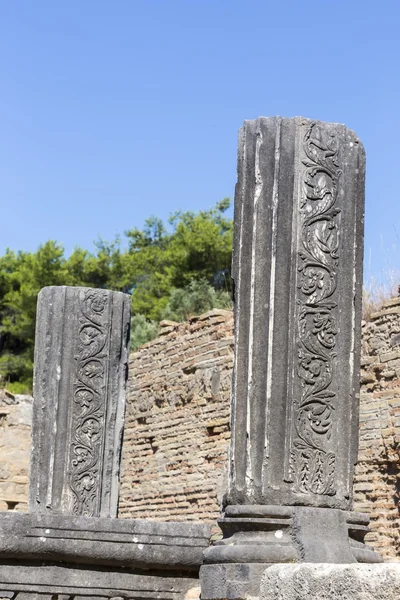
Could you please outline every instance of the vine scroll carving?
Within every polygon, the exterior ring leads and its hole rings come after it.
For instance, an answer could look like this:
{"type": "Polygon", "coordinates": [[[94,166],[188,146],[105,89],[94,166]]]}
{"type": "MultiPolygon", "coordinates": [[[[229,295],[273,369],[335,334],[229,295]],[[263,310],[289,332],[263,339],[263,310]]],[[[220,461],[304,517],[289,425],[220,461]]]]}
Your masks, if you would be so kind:
{"type": "Polygon", "coordinates": [[[337,394],[333,382],[336,367],[337,305],[335,298],[339,258],[340,210],[336,205],[338,193],[338,183],[341,173],[338,160],[339,146],[335,134],[321,130],[314,122],[307,130],[303,142],[304,157],[302,161],[303,169],[301,180],[299,246],[298,250],[297,275],[296,335],[297,339],[295,373],[300,383],[301,394],[294,393],[292,411],[293,428],[286,480],[294,484],[295,491],[326,495],[335,495],[334,480],[336,456],[332,448],[333,423],[337,394]]]}
{"type": "Polygon", "coordinates": [[[74,386],[74,401],[72,421],[73,436],[70,451],[69,475],[72,494],[72,505],[69,512],[77,515],[94,516],[98,510],[102,461],[102,451],[104,443],[104,426],[105,404],[107,396],[107,368],[109,355],[107,347],[109,324],[110,297],[104,292],[97,290],[84,291],[79,306],[80,314],[78,325],[76,364],[76,376],[74,386]]]}

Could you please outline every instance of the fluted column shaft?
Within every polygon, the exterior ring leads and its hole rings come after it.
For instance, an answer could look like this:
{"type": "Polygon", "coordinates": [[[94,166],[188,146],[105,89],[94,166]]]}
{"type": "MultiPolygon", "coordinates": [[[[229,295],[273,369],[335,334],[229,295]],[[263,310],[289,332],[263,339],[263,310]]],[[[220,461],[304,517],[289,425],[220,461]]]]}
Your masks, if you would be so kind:
{"type": "Polygon", "coordinates": [[[232,399],[232,432],[229,489],[226,504],[284,504],[349,509],[351,505],[353,469],[357,454],[358,432],[358,383],[360,340],[365,156],[362,145],[355,134],[342,125],[317,122],[301,118],[287,119],[277,117],[245,122],[239,136],[238,179],[235,202],[235,230],[233,268],[235,288],[235,358],[232,399]]]}
{"type": "Polygon", "coordinates": [[[95,289],[62,286],[43,288],[38,297],[35,355],[32,443],[29,502],[30,512],[105,517],[117,517],[120,462],[125,406],[125,386],[127,371],[130,316],[130,296],[121,293],[95,289]]]}

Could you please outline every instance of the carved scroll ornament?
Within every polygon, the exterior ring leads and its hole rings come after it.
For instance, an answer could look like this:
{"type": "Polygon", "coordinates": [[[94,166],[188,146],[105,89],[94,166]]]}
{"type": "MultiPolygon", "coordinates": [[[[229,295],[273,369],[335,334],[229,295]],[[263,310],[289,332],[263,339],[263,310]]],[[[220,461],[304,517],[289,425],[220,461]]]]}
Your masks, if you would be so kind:
{"type": "Polygon", "coordinates": [[[73,435],[70,451],[69,478],[72,496],[71,514],[90,516],[95,515],[99,500],[104,430],[104,421],[107,373],[108,352],[106,347],[109,315],[109,295],[97,290],[87,290],[80,303],[79,331],[76,358],[76,373],[74,389],[73,435]]]}
{"type": "Polygon", "coordinates": [[[305,134],[303,144],[304,154],[300,208],[301,224],[298,258],[297,295],[297,350],[296,369],[301,389],[301,396],[293,399],[293,424],[294,432],[290,451],[288,481],[294,483],[295,490],[317,494],[334,495],[335,453],[330,449],[337,392],[332,384],[336,363],[335,345],[338,331],[336,318],[337,304],[334,297],[337,286],[337,269],[339,261],[339,241],[340,209],[335,207],[338,191],[338,181],[341,174],[338,163],[338,145],[336,137],[320,129],[316,124],[312,124],[305,134]]]}

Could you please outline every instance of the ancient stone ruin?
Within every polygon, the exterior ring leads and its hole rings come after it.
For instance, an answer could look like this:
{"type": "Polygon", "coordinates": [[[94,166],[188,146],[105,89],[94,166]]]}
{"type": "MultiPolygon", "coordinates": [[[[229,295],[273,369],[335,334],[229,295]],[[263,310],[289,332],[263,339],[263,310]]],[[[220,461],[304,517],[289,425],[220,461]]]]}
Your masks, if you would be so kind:
{"type": "MultiPolygon", "coordinates": [[[[129,372],[119,508],[119,517],[170,520],[199,520],[212,523],[215,538],[219,533],[214,525],[219,517],[222,494],[226,488],[227,451],[230,437],[229,415],[230,393],[234,348],[232,311],[214,310],[181,323],[164,323],[159,337],[131,354],[129,372]]],[[[379,312],[374,313],[362,325],[363,350],[361,364],[359,447],[354,483],[354,511],[370,513],[372,530],[365,538],[387,561],[400,560],[400,518],[399,507],[400,457],[398,452],[400,433],[400,297],[388,301],[379,312]]]]}
{"type": "MultiPolygon", "coordinates": [[[[359,395],[362,249],[365,153],[356,135],[342,125],[275,117],[246,122],[240,134],[233,265],[235,320],[235,351],[231,405],[231,434],[228,481],[223,494],[222,538],[209,547],[210,529],[205,524],[162,522],[143,519],[117,519],[121,452],[128,356],[129,296],[120,293],[86,288],[48,287],[39,294],[35,362],[29,513],[0,512],[0,597],[16,599],[176,599],[195,597],[200,572],[201,599],[208,600],[261,597],[267,600],[290,600],[354,598],[400,597],[400,572],[393,567],[378,564],[382,558],[364,543],[369,521],[368,515],[354,512],[352,483],[357,453],[359,395]]],[[[221,379],[211,377],[211,388],[218,388],[221,379]]]]}
{"type": "Polygon", "coordinates": [[[209,527],[202,524],[155,523],[150,521],[117,519],[120,457],[123,427],[130,318],[130,297],[122,293],[84,288],[48,287],[39,293],[35,354],[34,395],[29,513],[0,512],[0,597],[44,600],[89,598],[102,600],[108,598],[183,598],[188,590],[197,585],[198,572],[209,537],[209,527]]]}

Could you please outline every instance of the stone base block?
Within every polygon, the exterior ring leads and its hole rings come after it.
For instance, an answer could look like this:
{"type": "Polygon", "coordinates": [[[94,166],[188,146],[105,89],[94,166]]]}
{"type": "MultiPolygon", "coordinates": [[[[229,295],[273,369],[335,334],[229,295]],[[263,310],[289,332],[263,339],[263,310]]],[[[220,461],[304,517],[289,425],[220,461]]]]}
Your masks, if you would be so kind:
{"type": "Polygon", "coordinates": [[[400,563],[374,564],[351,564],[347,565],[304,563],[292,565],[288,564],[274,565],[266,570],[262,579],[260,591],[260,600],[320,600],[400,600],[400,563]]]}
{"type": "Polygon", "coordinates": [[[201,599],[206,600],[225,599],[230,600],[242,598],[259,597],[260,581],[265,571],[271,564],[265,563],[225,563],[227,564],[209,565],[203,565],[200,569],[201,591],[201,599]]]}
{"type": "Polygon", "coordinates": [[[74,517],[62,515],[17,513],[9,511],[0,514],[0,565],[6,559],[56,561],[78,564],[113,566],[130,568],[180,571],[197,573],[203,560],[202,554],[209,544],[210,526],[199,523],[180,523],[139,520],[84,517],[74,517]]]}
{"type": "Polygon", "coordinates": [[[157,572],[153,570],[145,571],[137,571],[129,569],[96,568],[88,566],[20,561],[5,561],[0,566],[0,599],[6,598],[10,600],[151,600],[188,600],[193,597],[192,591],[198,591],[198,580],[196,576],[191,576],[186,573],[157,572]]]}
{"type": "Polygon", "coordinates": [[[208,546],[209,526],[204,524],[168,523],[137,520],[42,514],[21,514],[9,512],[0,514],[0,600],[113,600],[194,600],[199,590],[198,573],[204,549],[208,546]]]}

